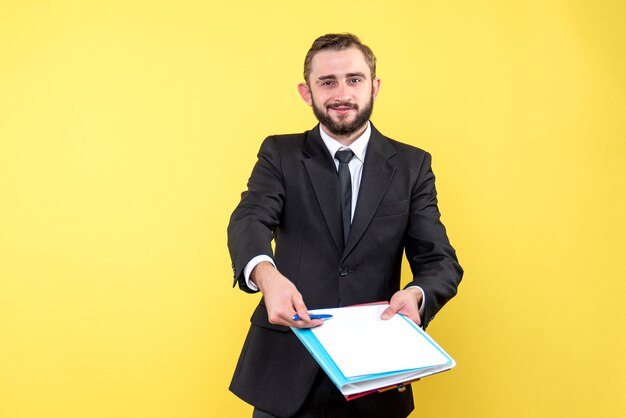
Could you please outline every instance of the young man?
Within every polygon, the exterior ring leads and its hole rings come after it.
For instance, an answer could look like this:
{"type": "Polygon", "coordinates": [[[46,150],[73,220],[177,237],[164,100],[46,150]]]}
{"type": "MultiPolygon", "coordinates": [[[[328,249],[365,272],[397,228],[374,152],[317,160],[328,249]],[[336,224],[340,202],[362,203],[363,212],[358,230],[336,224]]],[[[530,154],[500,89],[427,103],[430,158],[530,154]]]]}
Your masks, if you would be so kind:
{"type": "MultiPolygon", "coordinates": [[[[255,406],[253,417],[369,417],[404,418],[413,410],[412,392],[393,390],[347,402],[288,327],[314,327],[323,324],[308,317],[307,308],[326,308],[389,300],[391,305],[383,314],[384,320],[400,312],[424,327],[455,293],[463,273],[440,219],[430,155],[424,151],[382,136],[369,121],[380,84],[376,74],[376,59],[371,50],[352,34],[329,34],[315,40],[305,59],[304,80],[298,87],[301,97],[313,110],[320,125],[302,134],[270,136],[262,145],[246,191],[230,220],[228,236],[236,283],[246,292],[262,291],[263,297],[251,319],[252,324],[238,363],[230,388],[239,397],[255,406]],[[404,289],[400,289],[400,274],[403,251],[407,256],[414,278],[404,289]],[[292,319],[296,312],[303,320],[292,319]]],[[[388,356],[402,347],[389,347],[388,356]]]]}

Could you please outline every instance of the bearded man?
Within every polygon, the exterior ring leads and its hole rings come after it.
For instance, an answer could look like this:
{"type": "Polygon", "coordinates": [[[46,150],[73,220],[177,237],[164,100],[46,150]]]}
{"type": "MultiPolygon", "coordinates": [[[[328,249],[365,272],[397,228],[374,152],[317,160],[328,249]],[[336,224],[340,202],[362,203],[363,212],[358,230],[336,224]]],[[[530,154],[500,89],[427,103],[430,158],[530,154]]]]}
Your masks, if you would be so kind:
{"type": "MultiPolygon", "coordinates": [[[[399,312],[425,328],[447,301],[455,295],[463,273],[440,219],[430,154],[422,150],[385,137],[370,122],[374,101],[380,90],[380,80],[376,76],[376,59],[372,51],[353,34],[327,34],[315,40],[305,58],[304,81],[297,87],[301,97],[313,110],[319,124],[311,130],[298,134],[270,136],[263,142],[245,192],[231,217],[228,229],[228,243],[233,265],[235,283],[246,292],[261,292],[263,297],[251,317],[251,325],[229,389],[254,407],[253,418],[283,417],[406,418],[414,407],[411,387],[374,394],[350,401],[344,398],[288,327],[308,328],[322,325],[322,320],[309,318],[307,308],[330,308],[389,300],[390,306],[381,316],[385,320],[399,312]],[[400,289],[401,265],[405,252],[414,278],[404,289],[400,289]]],[[[403,347],[389,347],[389,356],[403,347]]]]}

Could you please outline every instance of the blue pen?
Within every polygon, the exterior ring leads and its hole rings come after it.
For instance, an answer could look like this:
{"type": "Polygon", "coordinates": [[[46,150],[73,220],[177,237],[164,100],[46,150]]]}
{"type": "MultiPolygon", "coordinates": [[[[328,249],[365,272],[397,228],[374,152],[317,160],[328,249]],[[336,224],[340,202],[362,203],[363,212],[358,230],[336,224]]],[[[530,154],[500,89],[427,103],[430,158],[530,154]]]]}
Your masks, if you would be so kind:
{"type": "MultiPolygon", "coordinates": [[[[331,318],[334,316],[331,314],[309,314],[310,319],[313,320],[317,319],[326,320],[331,318]]],[[[292,319],[297,321],[301,320],[300,316],[297,314],[295,315],[294,315],[292,319]]]]}

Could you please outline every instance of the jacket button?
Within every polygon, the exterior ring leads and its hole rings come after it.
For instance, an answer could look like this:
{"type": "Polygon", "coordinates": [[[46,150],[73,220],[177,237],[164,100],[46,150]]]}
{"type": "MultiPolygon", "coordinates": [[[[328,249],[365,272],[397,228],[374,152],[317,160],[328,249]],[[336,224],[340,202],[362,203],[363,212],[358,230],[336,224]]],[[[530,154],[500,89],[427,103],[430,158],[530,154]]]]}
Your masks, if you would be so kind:
{"type": "Polygon", "coordinates": [[[340,269],[339,274],[342,277],[344,277],[348,275],[348,269],[345,267],[344,267],[340,269]]]}

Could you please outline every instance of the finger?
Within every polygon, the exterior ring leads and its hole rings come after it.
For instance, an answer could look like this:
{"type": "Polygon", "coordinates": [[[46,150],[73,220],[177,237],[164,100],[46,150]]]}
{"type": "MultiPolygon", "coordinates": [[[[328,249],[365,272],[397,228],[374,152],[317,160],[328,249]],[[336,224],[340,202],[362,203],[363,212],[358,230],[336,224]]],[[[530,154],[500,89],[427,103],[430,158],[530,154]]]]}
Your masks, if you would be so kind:
{"type": "Polygon", "coordinates": [[[303,320],[291,321],[294,323],[291,326],[295,328],[303,329],[319,327],[319,326],[323,325],[323,321],[321,320],[315,319],[317,320],[311,320],[307,321],[303,320]]]}
{"type": "Polygon", "coordinates": [[[289,307],[289,309],[282,310],[280,311],[268,310],[268,318],[270,323],[274,325],[290,326],[292,319],[292,311],[289,307]]]}
{"type": "Polygon", "coordinates": [[[323,324],[323,320],[318,319],[312,320],[309,315],[308,310],[300,294],[296,294],[293,299],[294,304],[294,308],[301,320],[293,320],[293,318],[290,318],[293,326],[297,328],[312,328],[320,326],[323,324]]]}
{"type": "Polygon", "coordinates": [[[298,294],[293,296],[293,306],[298,316],[304,321],[310,321],[310,319],[306,305],[305,305],[301,295],[298,294]]]}
{"type": "Polygon", "coordinates": [[[324,321],[320,319],[312,319],[310,314],[308,315],[309,319],[308,320],[299,316],[299,314],[293,316],[290,321],[291,322],[290,326],[297,328],[312,328],[317,327],[322,325],[324,321]]]}
{"type": "Polygon", "coordinates": [[[381,315],[381,319],[386,320],[390,319],[392,317],[396,314],[397,311],[391,305],[385,309],[381,315]]]}

